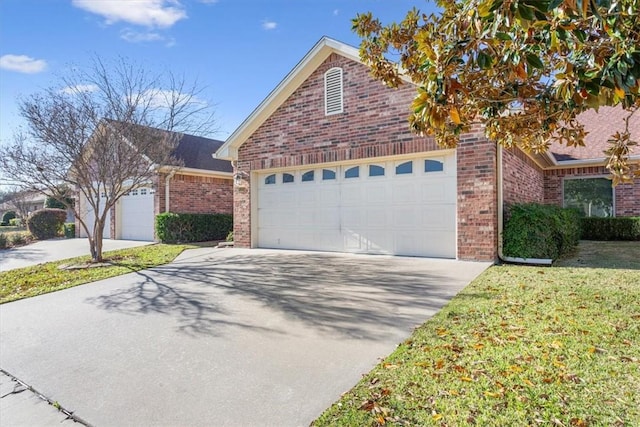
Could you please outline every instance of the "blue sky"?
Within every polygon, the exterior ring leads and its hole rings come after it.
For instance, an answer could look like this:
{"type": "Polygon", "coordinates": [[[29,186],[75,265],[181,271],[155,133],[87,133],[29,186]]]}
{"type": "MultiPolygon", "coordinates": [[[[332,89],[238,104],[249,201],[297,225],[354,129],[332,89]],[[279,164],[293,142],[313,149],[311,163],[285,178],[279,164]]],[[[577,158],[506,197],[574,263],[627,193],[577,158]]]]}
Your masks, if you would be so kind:
{"type": "Polygon", "coordinates": [[[224,141],[313,46],[324,35],[357,46],[360,40],[351,31],[351,20],[357,13],[370,11],[385,22],[400,21],[414,5],[425,12],[435,11],[435,4],[421,0],[160,0],[0,0],[0,142],[6,143],[12,138],[14,130],[22,123],[16,109],[16,97],[28,95],[56,83],[58,76],[64,75],[72,65],[86,65],[93,54],[107,60],[122,56],[133,59],[150,71],[166,69],[191,81],[196,79],[207,88],[204,95],[215,103],[218,132],[213,137],[224,141]]]}

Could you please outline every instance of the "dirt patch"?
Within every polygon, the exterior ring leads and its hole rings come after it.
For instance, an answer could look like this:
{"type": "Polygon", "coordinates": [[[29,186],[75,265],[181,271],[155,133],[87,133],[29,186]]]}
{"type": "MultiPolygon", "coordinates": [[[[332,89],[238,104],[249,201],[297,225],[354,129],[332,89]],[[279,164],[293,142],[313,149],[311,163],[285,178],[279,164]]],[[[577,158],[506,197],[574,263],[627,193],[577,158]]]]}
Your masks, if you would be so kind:
{"type": "Polygon", "coordinates": [[[583,240],[579,242],[578,248],[573,253],[558,260],[554,264],[555,266],[566,267],[581,267],[604,268],[629,269],[636,269],[640,270],[640,242],[636,241],[591,241],[583,240]]]}

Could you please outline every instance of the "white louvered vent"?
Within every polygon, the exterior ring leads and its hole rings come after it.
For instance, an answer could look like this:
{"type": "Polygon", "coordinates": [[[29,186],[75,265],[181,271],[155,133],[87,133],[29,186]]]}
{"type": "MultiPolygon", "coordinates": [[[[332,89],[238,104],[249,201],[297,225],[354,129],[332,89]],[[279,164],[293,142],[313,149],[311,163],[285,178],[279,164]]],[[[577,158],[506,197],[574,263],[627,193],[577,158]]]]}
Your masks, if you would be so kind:
{"type": "Polygon", "coordinates": [[[325,74],[325,114],[328,115],[342,113],[343,111],[343,87],[342,68],[335,67],[328,70],[325,74]]]}

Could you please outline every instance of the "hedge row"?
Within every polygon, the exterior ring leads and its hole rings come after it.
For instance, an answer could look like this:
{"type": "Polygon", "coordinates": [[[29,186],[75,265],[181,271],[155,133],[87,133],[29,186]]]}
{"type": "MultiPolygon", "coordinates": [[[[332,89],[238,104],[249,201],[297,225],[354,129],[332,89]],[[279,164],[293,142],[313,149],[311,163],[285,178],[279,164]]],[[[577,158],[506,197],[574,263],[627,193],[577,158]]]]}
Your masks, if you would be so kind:
{"type": "Polygon", "coordinates": [[[503,232],[503,252],[505,256],[524,258],[556,259],[561,255],[567,253],[577,245],[580,237],[580,222],[579,213],[573,209],[567,209],[552,205],[544,205],[532,203],[512,205],[509,210],[509,218],[506,222],[503,232]]]}
{"type": "Polygon", "coordinates": [[[581,219],[581,238],[587,240],[621,240],[640,241],[640,217],[613,217],[603,218],[590,217],[581,219]]]}
{"type": "Polygon", "coordinates": [[[233,225],[232,215],[226,214],[197,214],[175,213],[162,213],[156,216],[156,233],[161,242],[166,243],[180,243],[204,241],[219,240],[224,240],[232,229],[233,225]]]}

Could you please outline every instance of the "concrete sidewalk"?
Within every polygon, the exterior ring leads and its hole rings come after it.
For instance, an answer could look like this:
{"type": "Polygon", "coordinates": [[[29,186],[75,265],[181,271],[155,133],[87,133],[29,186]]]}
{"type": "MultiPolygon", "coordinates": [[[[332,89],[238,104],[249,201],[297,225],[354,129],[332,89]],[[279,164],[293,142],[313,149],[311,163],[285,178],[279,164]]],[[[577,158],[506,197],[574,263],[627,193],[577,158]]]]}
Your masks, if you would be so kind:
{"type": "MultiPolygon", "coordinates": [[[[0,250],[0,272],[39,264],[47,262],[56,261],[90,254],[88,239],[84,238],[66,239],[60,238],[41,241],[36,242],[28,245],[10,249],[0,250]]],[[[155,242],[103,239],[103,251],[108,251],[152,244],[155,242]]]]}
{"type": "MultiPolygon", "coordinates": [[[[411,334],[413,328],[430,317],[490,264],[428,259],[289,251],[202,248],[186,251],[171,264],[27,299],[0,305],[0,367],[92,425],[107,426],[137,425],[172,426],[306,426],[411,334]]],[[[3,409],[0,420],[9,415],[3,409]]]]}

